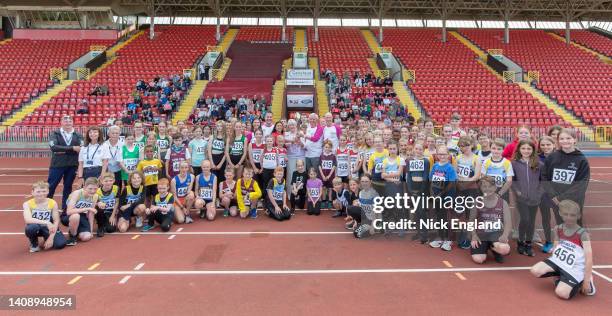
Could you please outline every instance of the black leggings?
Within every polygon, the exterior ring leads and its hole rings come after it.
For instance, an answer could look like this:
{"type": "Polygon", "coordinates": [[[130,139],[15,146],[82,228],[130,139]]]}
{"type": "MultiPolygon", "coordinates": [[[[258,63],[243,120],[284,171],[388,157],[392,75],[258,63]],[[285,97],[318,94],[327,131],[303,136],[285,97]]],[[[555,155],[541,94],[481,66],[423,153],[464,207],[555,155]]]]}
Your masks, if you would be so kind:
{"type": "Polygon", "coordinates": [[[541,215],[542,226],[545,236],[546,241],[552,242],[551,231],[551,211],[554,215],[556,224],[559,225],[564,222],[561,217],[560,218],[558,207],[556,207],[546,192],[542,197],[541,203],[540,203],[539,207],[541,215]]]}
{"type": "Polygon", "coordinates": [[[271,202],[267,204],[267,209],[270,217],[278,221],[290,220],[291,216],[291,212],[289,208],[284,208],[280,205],[282,205],[282,201],[277,201],[277,203],[281,208],[281,213],[279,214],[276,213],[274,207],[271,202]]]}
{"type": "Polygon", "coordinates": [[[306,197],[306,193],[305,189],[301,189],[303,190],[298,190],[298,194],[296,195],[292,193],[291,192],[290,201],[291,207],[294,209],[304,209],[305,207],[306,197]]]}
{"type": "Polygon", "coordinates": [[[162,232],[167,232],[170,230],[171,226],[174,216],[174,212],[169,212],[165,214],[162,214],[162,213],[158,211],[154,213],[149,215],[148,221],[150,226],[153,226],[155,222],[156,222],[160,223],[161,227],[162,232]]]}
{"type": "Polygon", "coordinates": [[[312,204],[311,200],[307,202],[307,214],[310,215],[320,215],[321,211],[321,200],[319,200],[315,203],[317,204],[312,204]]]}
{"type": "Polygon", "coordinates": [[[519,200],[517,203],[517,207],[519,214],[520,218],[519,227],[519,233],[518,240],[522,242],[531,242],[534,234],[535,226],[535,219],[538,207],[538,205],[528,205],[523,202],[519,200]]]}
{"type": "Polygon", "coordinates": [[[104,229],[106,233],[112,233],[116,231],[116,226],[111,225],[109,221],[110,217],[112,214],[112,209],[111,211],[107,211],[101,210],[96,207],[97,213],[96,211],[95,218],[98,226],[100,229],[100,227],[104,229]]]}
{"type": "Polygon", "coordinates": [[[347,214],[351,217],[358,223],[356,224],[361,224],[362,220],[362,210],[361,208],[357,206],[352,205],[347,207],[347,214]]]}
{"type": "MultiPolygon", "coordinates": [[[[382,220],[385,222],[397,222],[403,219],[408,219],[408,213],[407,209],[394,207],[390,209],[385,209],[382,213],[382,220]]],[[[394,197],[398,194],[402,195],[403,187],[403,183],[385,182],[385,192],[384,196],[389,197],[394,197]]],[[[395,230],[386,229],[386,231],[399,231],[402,229],[393,229],[395,230]]]]}

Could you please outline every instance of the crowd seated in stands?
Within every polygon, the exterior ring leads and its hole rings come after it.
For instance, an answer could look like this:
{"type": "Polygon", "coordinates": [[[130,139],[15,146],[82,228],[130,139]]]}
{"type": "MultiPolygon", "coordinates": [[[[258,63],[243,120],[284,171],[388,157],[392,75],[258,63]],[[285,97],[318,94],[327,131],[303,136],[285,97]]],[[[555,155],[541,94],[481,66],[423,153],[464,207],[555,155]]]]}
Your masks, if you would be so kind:
{"type": "Polygon", "coordinates": [[[396,117],[408,119],[414,121],[412,117],[400,103],[392,87],[393,83],[391,78],[382,78],[376,77],[369,73],[362,76],[357,72],[351,76],[347,71],[340,79],[332,70],[325,70],[324,75],[327,85],[329,96],[330,108],[333,115],[343,121],[350,119],[355,119],[360,117],[380,119],[393,121],[396,117]]]}
{"type": "Polygon", "coordinates": [[[140,120],[144,122],[152,122],[155,120],[154,111],[159,114],[168,117],[177,109],[177,107],[184,97],[191,84],[191,78],[180,75],[174,75],[168,78],[161,76],[155,78],[147,84],[144,80],[138,80],[136,84],[135,89],[132,93],[133,101],[126,104],[126,109],[121,120],[125,122],[131,122],[140,120]]]}
{"type": "Polygon", "coordinates": [[[196,108],[190,116],[188,120],[194,124],[203,124],[211,120],[213,121],[226,119],[227,120],[233,117],[239,118],[243,121],[252,121],[257,118],[264,118],[266,113],[271,112],[270,105],[263,95],[259,96],[255,95],[251,98],[241,94],[240,98],[234,95],[230,100],[226,100],[223,96],[219,96],[215,95],[199,99],[196,108]]]}
{"type": "Polygon", "coordinates": [[[92,96],[92,95],[99,96],[108,96],[109,94],[109,89],[107,85],[101,85],[99,86],[95,86],[95,87],[89,95],[92,96]]]}

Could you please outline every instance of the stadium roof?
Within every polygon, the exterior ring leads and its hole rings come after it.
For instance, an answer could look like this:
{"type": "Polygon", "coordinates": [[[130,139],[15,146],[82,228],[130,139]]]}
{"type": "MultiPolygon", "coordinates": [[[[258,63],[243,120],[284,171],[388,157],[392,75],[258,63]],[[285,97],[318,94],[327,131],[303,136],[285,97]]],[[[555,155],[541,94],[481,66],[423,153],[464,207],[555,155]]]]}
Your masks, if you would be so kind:
{"type": "Polygon", "coordinates": [[[425,19],[470,20],[516,20],[583,21],[612,21],[612,0],[459,0],[455,1],[445,0],[109,0],[0,0],[0,14],[23,10],[58,11],[56,10],[80,11],[109,9],[118,16],[138,15],[175,16],[273,17],[281,17],[362,18],[425,19]]]}

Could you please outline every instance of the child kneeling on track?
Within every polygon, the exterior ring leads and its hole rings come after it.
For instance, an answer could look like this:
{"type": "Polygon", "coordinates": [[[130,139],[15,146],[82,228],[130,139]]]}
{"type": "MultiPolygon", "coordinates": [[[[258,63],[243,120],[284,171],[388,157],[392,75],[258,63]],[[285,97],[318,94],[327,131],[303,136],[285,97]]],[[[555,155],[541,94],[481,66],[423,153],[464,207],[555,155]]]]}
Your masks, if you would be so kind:
{"type": "Polygon", "coordinates": [[[257,182],[253,178],[253,169],[247,166],[243,169],[243,178],[239,179],[236,184],[236,198],[240,212],[240,218],[246,218],[249,216],[252,218],[257,218],[257,202],[262,197],[262,193],[257,182]]]}
{"type": "Polygon", "coordinates": [[[278,221],[289,220],[291,217],[291,212],[287,204],[287,197],[285,189],[285,182],[283,178],[284,174],[284,168],[281,166],[277,166],[274,172],[274,178],[270,180],[267,186],[267,193],[268,197],[267,204],[267,212],[270,217],[278,221]]]}
{"type": "Polygon", "coordinates": [[[124,187],[119,200],[121,206],[119,207],[120,213],[120,217],[117,223],[117,228],[119,232],[125,232],[129,229],[131,217],[136,215],[136,221],[135,225],[137,229],[143,227],[143,217],[145,214],[146,207],[142,173],[137,171],[130,174],[128,178],[128,183],[124,187]]]}
{"type": "Polygon", "coordinates": [[[69,228],[69,236],[66,245],[73,246],[77,244],[77,237],[82,241],[88,241],[93,237],[92,232],[92,225],[96,211],[95,207],[98,198],[97,193],[99,183],[97,178],[90,177],[85,180],[83,188],[72,192],[68,199],[67,210],[60,217],[62,224],[69,228]]]}
{"type": "Polygon", "coordinates": [[[534,265],[531,269],[531,273],[535,276],[541,278],[553,276],[558,277],[555,283],[556,287],[555,292],[560,298],[569,299],[573,297],[579,290],[585,295],[595,295],[596,289],[593,282],[592,269],[593,264],[591,243],[589,235],[583,227],[577,225],[581,215],[580,207],[576,202],[569,200],[563,200],[558,205],[560,215],[564,222],[554,228],[553,232],[554,246],[551,257],[534,265]]]}
{"type": "Polygon", "coordinates": [[[161,160],[154,157],[154,147],[150,145],[146,145],[144,150],[144,154],[145,158],[138,163],[137,167],[137,171],[142,172],[144,176],[145,187],[144,189],[146,205],[150,206],[152,199],[157,193],[157,186],[158,182],[161,177],[163,169],[163,164],[161,160]]]}
{"type": "Polygon", "coordinates": [[[492,228],[473,230],[471,240],[471,252],[472,260],[477,263],[485,263],[488,251],[491,250],[496,262],[503,263],[503,256],[510,254],[510,246],[508,241],[512,228],[511,216],[508,203],[498,195],[494,177],[486,176],[479,181],[481,191],[484,197],[482,207],[475,207],[470,214],[469,222],[474,222],[476,219],[479,224],[491,226],[501,222],[501,229],[495,229],[492,228]]]}
{"type": "Polygon", "coordinates": [[[145,212],[148,216],[148,223],[141,229],[144,233],[154,228],[155,222],[160,223],[162,232],[168,232],[170,229],[175,216],[174,203],[174,198],[173,194],[169,192],[170,184],[167,178],[158,180],[157,188],[158,194],[155,195],[150,207],[145,210],[145,212]]]}
{"type": "Polygon", "coordinates": [[[375,203],[374,201],[379,195],[376,190],[372,186],[372,182],[369,175],[363,175],[360,180],[360,185],[361,189],[359,193],[359,197],[355,204],[348,208],[348,214],[356,223],[352,226],[356,227],[353,232],[354,236],[359,239],[369,237],[375,233],[375,228],[373,224],[376,217],[374,210],[375,203]]]}
{"type": "Polygon", "coordinates": [[[223,217],[227,217],[230,216],[234,217],[238,215],[237,203],[236,198],[236,182],[234,179],[234,170],[228,167],[225,171],[225,180],[219,184],[219,196],[220,204],[224,209],[223,217]]]}
{"type": "Polygon", "coordinates": [[[193,192],[193,188],[195,176],[190,173],[190,164],[186,161],[181,161],[179,168],[179,174],[172,178],[171,185],[171,192],[175,197],[175,214],[177,223],[184,223],[188,224],[194,222],[190,215],[191,206],[194,204],[195,196],[193,192]]]}
{"type": "Polygon", "coordinates": [[[321,200],[323,188],[323,183],[321,179],[317,178],[317,171],[312,167],[309,171],[309,178],[306,183],[307,197],[307,214],[319,216],[321,211],[321,200]]]}
{"type": "Polygon", "coordinates": [[[344,185],[343,179],[339,177],[335,177],[332,181],[333,188],[332,195],[332,207],[337,211],[331,217],[338,217],[346,215],[346,210],[349,204],[350,194],[349,190],[346,189],[344,185]]]}
{"type": "Polygon", "coordinates": [[[27,201],[23,205],[23,215],[25,222],[25,234],[30,242],[30,252],[32,253],[40,251],[39,242],[39,237],[43,237],[43,247],[45,250],[52,249],[60,249],[64,248],[66,244],[66,240],[60,229],[58,228],[60,220],[59,210],[56,202],[52,199],[46,198],[49,191],[49,184],[43,181],[39,181],[32,185],[32,194],[33,198],[27,201]]]}
{"type": "Polygon", "coordinates": [[[199,210],[199,217],[203,219],[206,218],[211,221],[215,219],[216,215],[216,206],[217,178],[211,171],[211,163],[208,159],[201,163],[202,173],[197,178],[195,186],[198,196],[195,201],[195,208],[199,210]]]}
{"type": "Polygon", "coordinates": [[[105,233],[112,233],[116,231],[116,219],[118,208],[119,189],[117,185],[114,185],[115,177],[113,173],[106,173],[102,175],[102,186],[97,191],[98,201],[96,204],[96,212],[95,217],[97,224],[97,237],[103,237],[105,233]]]}

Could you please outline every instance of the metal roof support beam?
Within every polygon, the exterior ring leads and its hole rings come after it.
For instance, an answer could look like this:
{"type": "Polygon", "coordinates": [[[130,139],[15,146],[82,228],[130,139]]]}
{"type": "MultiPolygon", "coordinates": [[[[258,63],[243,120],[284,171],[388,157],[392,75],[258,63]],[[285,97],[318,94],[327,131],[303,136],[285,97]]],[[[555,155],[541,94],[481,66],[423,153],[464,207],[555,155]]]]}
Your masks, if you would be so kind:
{"type": "Polygon", "coordinates": [[[286,0],[281,0],[281,12],[282,28],[281,39],[283,42],[287,40],[286,34],[287,16],[288,13],[287,10],[286,0]]]}
{"type": "Polygon", "coordinates": [[[149,34],[150,40],[153,40],[155,35],[154,27],[155,23],[155,11],[154,0],[151,0],[150,5],[150,13],[151,17],[150,30],[149,34]]]}
{"type": "Polygon", "coordinates": [[[570,45],[571,41],[570,32],[570,21],[568,20],[566,20],[565,29],[565,36],[566,44],[569,45],[570,45]]]}
{"type": "Polygon", "coordinates": [[[442,21],[442,42],[445,43],[447,42],[447,29],[446,25],[448,13],[447,5],[447,1],[446,0],[442,0],[441,3],[441,10],[440,10],[442,21]]]}
{"type": "Polygon", "coordinates": [[[315,0],[315,7],[313,12],[313,16],[314,36],[314,41],[317,42],[319,41],[319,34],[318,21],[320,10],[320,0],[315,0]]]}

